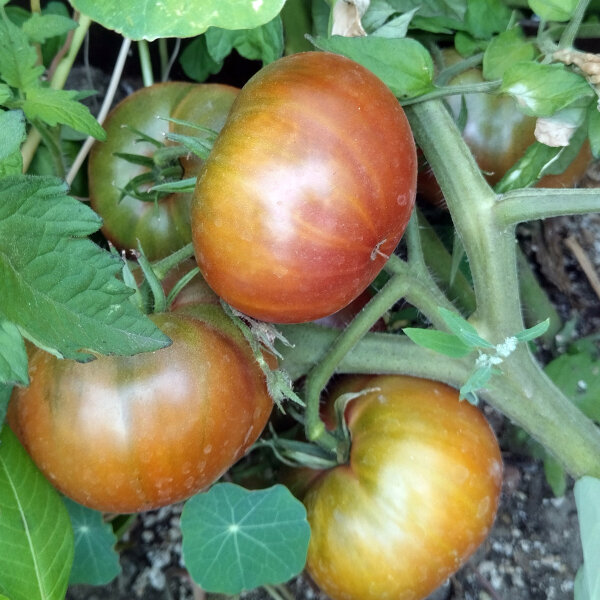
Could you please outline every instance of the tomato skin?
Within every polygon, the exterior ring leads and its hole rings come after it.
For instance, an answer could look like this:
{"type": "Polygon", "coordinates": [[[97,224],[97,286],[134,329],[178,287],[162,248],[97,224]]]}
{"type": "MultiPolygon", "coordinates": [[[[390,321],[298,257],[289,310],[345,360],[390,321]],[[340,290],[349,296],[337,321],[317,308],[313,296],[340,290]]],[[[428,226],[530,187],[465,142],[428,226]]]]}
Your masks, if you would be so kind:
{"type": "MultiPolygon", "coordinates": [[[[149,261],[163,258],[191,241],[189,210],[192,194],[168,194],[156,204],[127,196],[119,201],[121,190],[134,177],[146,171],[145,167],[132,164],[121,158],[114,156],[115,152],[152,156],[155,147],[147,142],[139,142],[139,135],[123,125],[128,125],[160,141],[169,130],[190,135],[195,134],[158,117],[171,117],[193,122],[218,131],[222,126],[239,89],[219,84],[195,84],[183,82],[165,82],[140,89],[124,99],[111,111],[104,125],[107,133],[107,142],[95,144],[90,154],[88,172],[91,207],[103,218],[103,233],[119,250],[137,248],[139,240],[149,261]]],[[[196,176],[202,161],[185,159],[180,162],[184,168],[184,178],[196,176]]]]}
{"type": "Polygon", "coordinates": [[[156,352],[127,357],[101,356],[87,364],[61,360],[36,348],[30,358],[31,386],[13,391],[8,413],[8,422],[40,469],[59,490],[80,503],[97,510],[124,513],[148,510],[182,500],[211,484],[239,459],[260,434],[273,408],[264,377],[248,346],[218,306],[194,307],[195,313],[163,313],[150,317],[174,341],[171,346],[156,352]]]}
{"type": "MultiPolygon", "coordinates": [[[[523,155],[528,147],[536,141],[534,133],[537,119],[526,115],[519,111],[515,100],[511,96],[480,93],[464,94],[467,116],[463,131],[463,137],[490,185],[494,186],[523,155]]],[[[546,175],[537,182],[536,187],[549,188],[573,187],[584,174],[593,157],[587,140],[583,145],[579,153],[563,173],[555,175],[546,175]]],[[[435,203],[440,203],[444,198],[431,169],[426,165],[419,172],[418,190],[423,197],[435,203]]],[[[448,84],[459,85],[480,83],[484,81],[481,69],[472,68],[453,78],[448,84]]],[[[445,98],[454,117],[458,118],[461,112],[462,96],[456,95],[445,98]]],[[[459,55],[454,51],[446,49],[442,53],[447,67],[461,60],[459,55]]]]}
{"type": "Polygon", "coordinates": [[[479,410],[466,402],[458,402],[458,392],[442,384],[417,378],[396,376],[367,376],[350,378],[340,393],[370,388],[379,388],[352,401],[345,412],[352,439],[350,462],[324,472],[312,479],[301,473],[299,485],[309,486],[303,498],[312,532],[306,568],[317,584],[334,600],[419,600],[432,592],[468,558],[485,538],[494,520],[501,488],[502,466],[500,451],[494,434],[479,410]]]}
{"type": "Polygon", "coordinates": [[[414,202],[416,182],[416,155],[412,134],[401,106],[385,85],[370,72],[347,58],[323,52],[309,52],[288,56],[265,67],[244,86],[199,176],[192,205],[192,232],[197,261],[208,284],[231,305],[254,318],[275,322],[306,322],[331,314],[347,305],[370,284],[396,246],[407,224],[414,202]]]}

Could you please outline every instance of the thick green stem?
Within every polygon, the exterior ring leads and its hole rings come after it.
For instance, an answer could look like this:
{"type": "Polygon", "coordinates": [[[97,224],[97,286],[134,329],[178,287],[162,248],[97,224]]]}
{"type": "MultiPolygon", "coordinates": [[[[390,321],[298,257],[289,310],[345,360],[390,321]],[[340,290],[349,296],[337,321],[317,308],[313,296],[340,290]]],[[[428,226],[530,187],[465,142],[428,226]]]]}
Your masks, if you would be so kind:
{"type": "Polygon", "coordinates": [[[559,42],[559,48],[567,48],[572,47],[578,34],[579,29],[590,1],[591,0],[579,0],[578,4],[570,21],[564,31],[559,42]]]}
{"type": "Polygon", "coordinates": [[[140,40],[138,43],[138,51],[140,59],[140,63],[142,74],[143,83],[145,87],[151,86],[154,82],[152,67],[148,42],[144,40],[140,40]]]}
{"type": "MultiPolygon", "coordinates": [[[[499,202],[485,181],[451,117],[441,103],[435,101],[413,106],[407,111],[416,138],[438,179],[470,263],[477,303],[477,309],[471,320],[484,338],[497,343],[523,329],[523,320],[521,312],[514,231],[514,215],[527,210],[516,205],[517,193],[507,194],[506,198],[514,198],[509,210],[501,208],[506,199],[499,202]]],[[[488,394],[483,390],[482,396],[540,441],[575,476],[600,474],[600,431],[548,380],[524,343],[502,365],[502,374],[494,378],[488,394]]]]}

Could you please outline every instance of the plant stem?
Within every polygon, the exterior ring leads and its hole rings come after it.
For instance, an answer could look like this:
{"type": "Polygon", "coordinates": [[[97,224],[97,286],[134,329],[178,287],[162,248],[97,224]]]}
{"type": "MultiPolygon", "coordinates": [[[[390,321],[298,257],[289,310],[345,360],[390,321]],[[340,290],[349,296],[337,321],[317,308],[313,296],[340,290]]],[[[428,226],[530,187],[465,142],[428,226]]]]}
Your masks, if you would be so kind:
{"type": "Polygon", "coordinates": [[[495,92],[501,86],[501,80],[485,82],[465,84],[441,87],[420,96],[400,101],[404,107],[428,101],[454,95],[472,93],[486,93],[495,92]]]}
{"type": "Polygon", "coordinates": [[[151,59],[149,49],[148,42],[144,40],[140,40],[138,43],[138,49],[142,74],[143,83],[145,87],[151,86],[154,82],[151,59]]]}
{"type": "Polygon", "coordinates": [[[590,1],[591,0],[579,0],[579,1],[572,17],[562,34],[558,46],[561,48],[568,48],[572,47],[578,34],[579,29],[590,1]]]}
{"type": "Polygon", "coordinates": [[[584,214],[591,212],[600,212],[600,195],[597,189],[557,189],[529,188],[511,191],[499,196],[499,200],[494,209],[499,223],[506,226],[514,225],[523,222],[557,216],[584,214]]]}

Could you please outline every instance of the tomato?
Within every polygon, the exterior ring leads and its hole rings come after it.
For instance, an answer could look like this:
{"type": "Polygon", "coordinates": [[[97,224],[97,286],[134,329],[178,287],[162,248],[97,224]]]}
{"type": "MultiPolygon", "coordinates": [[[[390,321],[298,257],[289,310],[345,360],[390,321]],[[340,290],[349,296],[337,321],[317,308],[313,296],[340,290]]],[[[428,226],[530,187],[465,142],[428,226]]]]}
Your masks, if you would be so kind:
{"type": "Polygon", "coordinates": [[[406,226],[414,203],[416,180],[416,152],[410,126],[396,98],[382,82],[365,68],[342,56],[321,52],[308,52],[284,57],[261,70],[242,89],[212,150],[199,175],[192,205],[192,232],[197,261],[208,284],[231,305],[254,318],[275,322],[301,322],[314,320],[333,313],[347,305],[369,285],[394,250],[406,226]]]}
{"type": "MultiPolygon", "coordinates": [[[[516,102],[511,96],[499,94],[474,93],[470,94],[450,96],[446,99],[455,118],[459,118],[463,96],[466,106],[467,116],[463,131],[464,138],[490,185],[495,185],[535,141],[536,118],[525,115],[518,110],[516,102]]],[[[573,187],[585,172],[592,158],[589,143],[585,142],[579,153],[563,173],[556,175],[545,175],[535,186],[552,188],[573,187]]],[[[431,169],[425,168],[419,174],[419,191],[425,198],[435,201],[441,200],[442,195],[431,169]]],[[[479,83],[484,81],[482,70],[473,67],[450,80],[450,85],[459,85],[479,83]]],[[[449,66],[461,58],[455,51],[445,50],[442,54],[449,66]]]]}
{"type": "Polygon", "coordinates": [[[36,348],[30,357],[31,386],[14,390],[8,410],[8,422],[42,472],[60,491],[82,504],[98,510],[123,513],[147,510],[182,500],[211,484],[239,459],[260,434],[271,412],[272,404],[263,374],[243,337],[217,305],[188,307],[187,312],[155,314],[150,318],[174,341],[169,348],[128,357],[102,356],[86,364],[59,359],[36,348]]]}
{"type": "MultiPolygon", "coordinates": [[[[140,135],[124,125],[129,126],[159,141],[164,141],[164,136],[170,129],[189,135],[198,135],[195,131],[171,124],[160,117],[171,117],[195,123],[219,131],[238,92],[237,88],[218,84],[196,84],[180,82],[167,82],[140,89],[123,100],[111,111],[104,125],[107,133],[107,142],[95,144],[90,155],[88,172],[91,207],[104,219],[103,234],[119,249],[137,248],[139,240],[149,260],[159,259],[180,248],[191,241],[189,210],[192,194],[169,194],[162,197],[157,203],[138,199],[128,195],[121,200],[121,192],[131,179],[149,170],[146,166],[134,164],[113,154],[118,153],[140,154],[151,157],[157,147],[146,141],[140,142],[140,135]]],[[[198,160],[182,159],[183,178],[196,176],[202,162],[198,160]]]]}
{"type": "Polygon", "coordinates": [[[319,586],[334,600],[417,600],[425,597],[457,570],[487,536],[495,516],[502,482],[502,461],[496,437],[479,410],[466,402],[460,402],[456,391],[440,383],[404,376],[361,376],[350,378],[338,393],[375,389],[351,401],[345,413],[352,440],[349,463],[308,477],[306,471],[299,473],[299,485],[308,488],[303,497],[312,533],[308,551],[307,570],[319,586]]]}

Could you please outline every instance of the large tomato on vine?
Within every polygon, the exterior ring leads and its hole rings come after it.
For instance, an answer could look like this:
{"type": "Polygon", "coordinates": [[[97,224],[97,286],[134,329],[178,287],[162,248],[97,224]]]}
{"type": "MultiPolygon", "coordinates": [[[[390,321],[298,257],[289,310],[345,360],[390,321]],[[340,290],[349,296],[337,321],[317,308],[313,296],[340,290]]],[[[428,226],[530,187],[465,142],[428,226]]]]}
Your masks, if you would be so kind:
{"type": "Polygon", "coordinates": [[[36,348],[30,356],[30,387],[14,390],[8,410],[8,422],[40,469],[59,490],[80,503],[99,510],[124,513],[148,510],[184,499],[211,484],[237,460],[259,436],[269,417],[272,405],[264,377],[247,343],[218,305],[195,305],[179,312],[156,314],[150,318],[174,341],[170,347],[155,352],[128,356],[102,356],[86,364],[59,359],[36,348]]]}
{"type": "Polygon", "coordinates": [[[345,415],[352,441],[349,462],[327,471],[301,471],[298,475],[304,488],[303,497],[312,531],[307,560],[307,569],[318,585],[335,600],[416,600],[424,598],[462,565],[489,533],[497,508],[502,480],[502,460],[495,436],[479,409],[465,402],[460,402],[456,391],[440,383],[404,376],[361,376],[348,379],[337,393],[367,391],[347,405],[345,415]]]}
{"type": "Polygon", "coordinates": [[[198,132],[164,120],[170,118],[187,121],[217,131],[221,128],[238,91],[235,87],[217,84],[197,84],[181,82],[166,82],[142,88],[124,99],[111,111],[105,123],[107,138],[105,143],[96,143],[91,152],[89,162],[89,189],[91,206],[103,219],[103,234],[119,249],[137,248],[139,242],[150,260],[159,259],[180,248],[191,241],[190,220],[189,213],[192,194],[146,194],[153,183],[161,183],[161,177],[177,179],[173,172],[182,178],[195,177],[201,165],[201,160],[182,157],[152,165],[157,174],[154,180],[137,186],[140,193],[136,195],[133,189],[124,192],[131,180],[151,172],[149,165],[137,164],[116,154],[143,156],[151,160],[161,147],[143,138],[142,134],[162,144],[166,133],[170,130],[196,136],[198,132]]]}
{"type": "Polygon", "coordinates": [[[362,66],[342,56],[321,52],[308,52],[288,56],[265,67],[245,85],[234,104],[225,125],[199,175],[192,206],[192,228],[196,257],[207,283],[232,306],[255,318],[276,322],[298,322],[314,320],[333,313],[348,304],[369,285],[394,250],[406,226],[414,201],[417,169],[415,147],[409,124],[396,98],[380,80],[362,66]]]}

